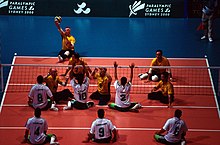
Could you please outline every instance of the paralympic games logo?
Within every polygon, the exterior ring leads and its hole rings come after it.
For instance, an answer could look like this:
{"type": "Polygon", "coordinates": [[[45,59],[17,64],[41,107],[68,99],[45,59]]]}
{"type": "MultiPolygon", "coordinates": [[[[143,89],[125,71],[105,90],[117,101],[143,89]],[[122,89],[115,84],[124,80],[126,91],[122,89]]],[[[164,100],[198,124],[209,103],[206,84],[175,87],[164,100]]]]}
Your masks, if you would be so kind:
{"type": "Polygon", "coordinates": [[[84,14],[89,14],[91,10],[90,8],[87,8],[85,9],[86,6],[86,3],[85,2],[82,2],[82,4],[77,4],[78,5],[78,9],[76,10],[74,9],[74,11],[76,14],[81,14],[83,12],[84,14]],[[85,9],[85,10],[84,10],[85,9]]]}
{"type": "Polygon", "coordinates": [[[141,4],[141,1],[137,2],[136,0],[133,4],[134,5],[129,5],[130,12],[129,17],[132,15],[137,15],[137,11],[141,10],[145,8],[145,3],[141,4]]]}
{"type": "Polygon", "coordinates": [[[0,0],[0,8],[2,8],[8,6],[8,0],[4,1],[5,0],[0,0]]]}

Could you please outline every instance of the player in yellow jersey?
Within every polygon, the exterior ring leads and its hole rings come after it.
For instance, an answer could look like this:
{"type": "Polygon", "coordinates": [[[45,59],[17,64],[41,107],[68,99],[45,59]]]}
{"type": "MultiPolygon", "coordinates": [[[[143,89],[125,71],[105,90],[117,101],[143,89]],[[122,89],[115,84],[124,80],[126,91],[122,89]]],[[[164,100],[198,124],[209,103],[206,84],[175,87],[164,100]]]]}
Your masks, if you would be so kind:
{"type": "Polygon", "coordinates": [[[71,58],[71,57],[74,52],[74,45],[76,40],[75,39],[71,34],[71,29],[70,27],[66,27],[64,32],[64,30],[62,30],[62,27],[61,29],[60,24],[58,20],[56,18],[55,20],[55,24],[58,29],[59,32],[62,38],[62,48],[58,55],[58,57],[59,61],[57,62],[62,62],[66,60],[64,59],[68,59],[71,58]]]}
{"type": "Polygon", "coordinates": [[[151,93],[148,94],[148,99],[153,100],[160,100],[161,103],[168,104],[168,107],[171,107],[171,105],[174,100],[174,89],[172,84],[168,79],[168,74],[167,72],[163,72],[161,75],[161,79],[156,86],[152,89],[151,93]],[[159,90],[161,91],[158,91],[159,90]]]}
{"type": "Polygon", "coordinates": [[[81,58],[80,57],[79,53],[75,52],[69,60],[69,61],[68,65],[72,67],[68,67],[65,72],[65,73],[60,76],[66,76],[69,71],[70,71],[70,75],[71,77],[75,77],[77,73],[78,74],[84,74],[85,72],[84,68],[83,70],[83,65],[85,65],[88,72],[91,73],[92,71],[88,65],[86,61],[81,58]]]}
{"type": "Polygon", "coordinates": [[[172,74],[170,68],[155,68],[156,67],[166,67],[164,66],[170,67],[170,65],[169,60],[165,57],[163,55],[162,50],[157,50],[156,53],[156,58],[153,59],[150,66],[154,67],[154,68],[150,68],[149,71],[143,74],[139,74],[139,78],[142,80],[144,79],[148,79],[150,81],[159,81],[160,79],[161,74],[164,72],[168,72],[169,74],[170,80],[172,80],[172,74]]]}
{"type": "Polygon", "coordinates": [[[67,77],[65,82],[61,81],[57,73],[57,70],[52,68],[49,71],[48,75],[44,78],[44,81],[51,91],[53,95],[54,99],[54,100],[56,103],[60,103],[60,101],[68,101],[72,99],[73,98],[73,94],[71,93],[69,89],[65,89],[61,91],[58,92],[57,90],[58,88],[58,84],[63,85],[61,86],[66,86],[67,84],[68,79],[67,77]]]}
{"type": "Polygon", "coordinates": [[[97,91],[92,93],[90,96],[91,99],[99,100],[99,105],[107,105],[110,100],[111,96],[110,91],[110,87],[112,79],[112,77],[107,73],[107,69],[104,67],[101,68],[100,67],[98,72],[98,68],[95,68],[91,75],[92,77],[94,77],[92,78],[97,80],[97,84],[98,86],[97,91]]]}

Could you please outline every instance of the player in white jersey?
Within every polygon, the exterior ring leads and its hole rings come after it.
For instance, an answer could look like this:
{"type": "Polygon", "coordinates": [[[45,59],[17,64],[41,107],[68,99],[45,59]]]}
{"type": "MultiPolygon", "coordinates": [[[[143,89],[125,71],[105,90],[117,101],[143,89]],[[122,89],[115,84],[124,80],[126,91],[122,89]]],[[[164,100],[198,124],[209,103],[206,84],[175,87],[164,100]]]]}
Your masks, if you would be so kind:
{"type": "Polygon", "coordinates": [[[84,141],[83,142],[85,143],[90,141],[91,140],[98,143],[108,143],[117,141],[118,134],[116,128],[109,119],[104,118],[105,115],[105,111],[103,109],[99,109],[97,112],[98,114],[98,118],[95,120],[93,122],[91,126],[90,133],[89,131],[88,138],[84,141]]]}
{"type": "Polygon", "coordinates": [[[114,63],[115,73],[115,81],[114,86],[116,90],[116,92],[115,103],[111,103],[107,106],[109,106],[109,108],[118,110],[119,111],[125,112],[129,111],[138,112],[138,109],[142,107],[141,106],[139,103],[135,102],[131,102],[130,99],[130,92],[132,84],[133,72],[134,65],[133,63],[129,66],[131,71],[130,74],[130,79],[127,83],[127,78],[122,76],[121,81],[120,83],[117,76],[117,69],[118,65],[115,61],[114,63]]]}
{"type": "Polygon", "coordinates": [[[47,130],[48,130],[48,126],[47,121],[43,118],[41,118],[41,110],[40,108],[36,108],[35,110],[34,117],[28,119],[25,126],[26,128],[24,138],[24,142],[28,142],[32,144],[44,144],[48,142],[50,142],[51,145],[55,145],[59,144],[59,142],[55,142],[56,138],[57,137],[53,134],[46,134],[47,130]],[[30,135],[29,133],[30,131],[30,135]]]}
{"type": "Polygon", "coordinates": [[[28,103],[30,107],[31,105],[34,109],[39,108],[43,110],[47,110],[49,107],[51,110],[58,111],[58,109],[59,108],[55,107],[55,104],[53,100],[53,96],[49,88],[43,84],[43,76],[41,75],[40,74],[37,78],[37,84],[34,85],[31,89],[29,93],[29,99],[28,103]]]}
{"type": "MultiPolygon", "coordinates": [[[[74,98],[76,99],[72,99],[70,102],[69,100],[67,106],[64,107],[63,110],[69,110],[73,108],[73,107],[77,109],[87,109],[93,106],[94,106],[94,102],[90,101],[88,101],[88,94],[89,82],[89,78],[83,74],[79,74],[75,77],[71,77],[70,79],[71,79],[70,83],[74,90],[74,98]]],[[[87,71],[84,65],[84,69],[86,70],[86,74],[88,75],[87,71]]]]}
{"type": "Polygon", "coordinates": [[[185,145],[186,141],[185,140],[186,131],[187,133],[188,129],[185,122],[179,118],[182,116],[182,111],[178,109],[177,109],[174,114],[174,117],[167,120],[165,124],[161,130],[156,132],[154,136],[155,140],[161,143],[166,144],[178,144],[185,145]],[[168,132],[164,135],[162,134],[166,132],[168,132]]]}

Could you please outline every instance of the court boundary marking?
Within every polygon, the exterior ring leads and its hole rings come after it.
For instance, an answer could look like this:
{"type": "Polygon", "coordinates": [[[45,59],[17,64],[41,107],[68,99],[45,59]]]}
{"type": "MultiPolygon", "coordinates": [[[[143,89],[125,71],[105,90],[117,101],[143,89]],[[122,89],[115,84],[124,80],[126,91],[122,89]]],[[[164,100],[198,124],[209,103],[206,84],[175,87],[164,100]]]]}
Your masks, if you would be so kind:
{"type": "MultiPolygon", "coordinates": [[[[11,66],[8,77],[5,87],[4,91],[1,102],[0,109],[0,113],[1,113],[3,105],[6,95],[6,90],[8,89],[9,83],[11,76],[13,68],[13,66],[11,66]]],[[[13,59],[12,64],[16,63],[15,62],[16,56],[14,56],[13,59]]]]}
{"type": "MultiPolygon", "coordinates": [[[[214,106],[180,106],[174,105],[176,106],[172,106],[172,108],[178,108],[193,109],[215,109],[218,107],[214,106]]],[[[2,106],[7,107],[31,107],[27,104],[5,104],[2,106]]],[[[143,105],[142,108],[168,108],[167,105],[160,105],[156,106],[152,105],[153,106],[149,105],[143,105]]],[[[95,105],[95,107],[108,108],[108,105],[101,106],[99,105],[95,105]]],[[[65,104],[58,104],[55,106],[59,107],[63,107],[67,105],[65,104]]],[[[59,111],[63,111],[61,110],[63,109],[59,110],[59,111]]],[[[76,109],[71,109],[74,110],[76,109]]]]}
{"type": "MultiPolygon", "coordinates": [[[[136,57],[138,58],[123,57],[83,57],[81,58],[96,59],[113,59],[111,58],[118,59],[135,59],[139,60],[139,59],[143,60],[144,59],[151,60],[154,58],[140,58],[136,57]]],[[[21,58],[59,58],[57,57],[43,56],[19,56],[15,55],[16,57],[21,58]]],[[[167,59],[172,59],[183,60],[181,59],[188,60],[202,60],[207,59],[205,57],[203,58],[169,58],[167,59]]]]}
{"type": "MultiPolygon", "coordinates": [[[[218,102],[216,93],[214,87],[215,89],[214,85],[213,80],[212,78],[210,69],[208,69],[209,76],[212,88],[212,91],[214,96],[216,107],[217,107],[218,117],[220,120],[220,112],[218,102]]],[[[209,67],[209,63],[207,57],[206,59],[206,63],[207,67],[209,67]]]]}
{"type": "MultiPolygon", "coordinates": [[[[210,85],[204,86],[195,86],[191,85],[193,86],[189,85],[176,85],[173,87],[180,88],[210,88],[214,87],[212,85],[208,86],[210,85]]],[[[134,85],[133,83],[132,87],[151,87],[156,85],[157,84],[142,85],[134,85]]],[[[12,86],[22,86],[20,85],[27,86],[32,86],[36,84],[14,84],[12,83],[7,85],[12,86]]],[[[90,84],[89,86],[94,87],[98,86],[95,84],[90,84]]],[[[71,85],[69,84],[65,85],[68,87],[71,87],[71,85]]],[[[111,86],[112,87],[114,87],[113,83],[111,86]]],[[[61,85],[59,84],[59,86],[63,86],[61,85]]]]}
{"type": "MultiPolygon", "coordinates": [[[[90,130],[90,127],[48,127],[49,130],[90,130]]],[[[117,128],[117,130],[122,130],[137,131],[157,131],[161,129],[159,128],[131,128],[133,127],[129,128],[119,128],[121,127],[117,128]]],[[[216,129],[188,129],[188,131],[193,132],[220,132],[220,130],[218,129],[214,130],[216,129]]],[[[25,130],[25,127],[13,127],[7,126],[9,127],[0,127],[0,130],[25,130]]]]}

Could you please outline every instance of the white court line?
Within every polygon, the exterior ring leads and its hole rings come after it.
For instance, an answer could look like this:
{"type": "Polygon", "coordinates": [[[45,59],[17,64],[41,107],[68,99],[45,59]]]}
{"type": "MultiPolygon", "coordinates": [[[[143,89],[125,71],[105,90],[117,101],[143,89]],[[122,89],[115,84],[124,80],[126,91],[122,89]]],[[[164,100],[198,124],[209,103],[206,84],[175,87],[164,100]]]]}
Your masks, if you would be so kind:
{"type": "MultiPolygon", "coordinates": [[[[172,106],[172,108],[178,108],[193,109],[215,109],[218,107],[212,106],[172,106]]],[[[27,104],[5,104],[2,106],[7,107],[29,107],[29,105],[27,104]]],[[[144,108],[167,108],[167,106],[154,106],[148,105],[150,106],[141,106],[144,108]]],[[[99,107],[104,108],[102,107],[106,108],[109,106],[105,105],[103,106],[97,105],[95,105],[95,107],[99,107]]],[[[59,107],[63,107],[67,105],[64,104],[59,104],[55,106],[59,107]]]]}
{"type": "MultiPolygon", "coordinates": [[[[10,70],[7,81],[3,95],[1,102],[0,109],[0,113],[1,113],[4,100],[5,100],[6,92],[6,91],[8,88],[9,83],[11,76],[13,68],[13,66],[11,66],[10,70]]],[[[12,62],[12,64],[14,64],[16,57],[15,55],[12,62]]]]}
{"type": "MultiPolygon", "coordinates": [[[[213,79],[212,78],[210,69],[208,69],[208,71],[211,83],[212,87],[212,89],[215,101],[217,108],[218,116],[220,120],[220,112],[218,102],[216,93],[214,87],[213,79]]],[[[209,63],[207,57],[206,59],[206,63],[209,68],[209,63]]]]}
{"type": "MultiPolygon", "coordinates": [[[[47,129],[52,130],[90,130],[90,128],[88,127],[50,127],[47,129]]],[[[123,130],[127,131],[125,130],[132,131],[156,131],[161,129],[159,128],[131,128],[133,127],[129,128],[119,128],[117,127],[118,130],[123,130]]],[[[188,129],[188,131],[193,132],[220,132],[220,130],[218,129],[188,129]]],[[[25,130],[25,127],[0,127],[0,130],[25,130]]]]}
{"type": "MultiPolygon", "coordinates": [[[[139,60],[143,60],[143,59],[147,60],[151,60],[154,58],[137,58],[131,57],[133,58],[128,57],[83,57],[81,58],[96,59],[110,59],[112,60],[113,58],[116,59],[123,59],[121,60],[126,59],[131,59],[135,60],[135,59],[139,60]]],[[[56,58],[58,57],[43,56],[17,56],[17,58],[56,58]]],[[[205,58],[169,58],[167,59],[180,60],[205,60],[205,58]]]]}
{"type": "MultiPolygon", "coordinates": [[[[195,86],[191,85],[193,86],[187,85],[174,85],[174,88],[212,88],[212,86],[211,85],[205,86],[195,86]]],[[[12,83],[7,85],[12,86],[32,86],[36,84],[20,84],[12,83]]],[[[133,83],[132,87],[151,87],[155,86],[155,84],[145,85],[134,85],[133,83]]],[[[98,85],[96,84],[90,84],[89,86],[95,87],[98,85]]],[[[71,87],[71,85],[69,84],[67,84],[67,87],[71,87]]],[[[114,87],[114,85],[110,85],[113,87],[114,87]]]]}

